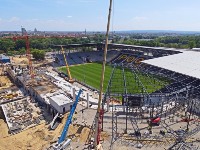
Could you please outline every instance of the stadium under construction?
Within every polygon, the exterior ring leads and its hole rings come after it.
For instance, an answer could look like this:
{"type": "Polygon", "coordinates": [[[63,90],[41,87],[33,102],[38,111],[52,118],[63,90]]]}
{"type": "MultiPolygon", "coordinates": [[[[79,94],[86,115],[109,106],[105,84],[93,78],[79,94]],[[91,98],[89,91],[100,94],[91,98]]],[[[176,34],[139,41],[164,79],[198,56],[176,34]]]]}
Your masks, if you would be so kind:
{"type": "MultiPolygon", "coordinates": [[[[13,84],[11,87],[2,88],[0,91],[1,118],[3,118],[7,124],[10,134],[16,134],[11,137],[36,127],[43,123],[47,124],[44,130],[50,130],[55,131],[59,129],[58,133],[53,133],[54,138],[48,139],[39,149],[54,149],[59,147],[51,144],[56,142],[60,144],[63,137],[67,148],[71,147],[73,150],[78,144],[78,149],[94,149],[94,139],[98,138],[98,144],[104,149],[134,149],[138,148],[145,149],[199,149],[200,125],[199,97],[200,71],[198,67],[200,63],[199,59],[200,53],[186,49],[177,49],[157,47],[149,47],[118,44],[108,44],[107,63],[110,70],[105,76],[107,83],[104,91],[102,103],[97,136],[95,133],[96,128],[95,117],[96,111],[99,99],[99,89],[95,85],[99,85],[100,76],[97,77],[98,71],[97,65],[91,66],[95,63],[102,63],[103,59],[103,48],[104,44],[90,44],[54,45],[50,54],[51,60],[48,64],[33,67],[33,77],[30,72],[30,64],[15,64],[12,57],[9,63],[1,63],[2,76],[8,77],[13,84]],[[70,122],[72,126],[77,126],[81,127],[75,133],[71,131],[72,127],[68,129],[70,122]],[[70,75],[66,72],[61,72],[64,65],[66,69],[74,68],[70,75]],[[83,47],[90,47],[91,51],[83,51],[83,47]],[[69,80],[69,76],[72,76],[73,81],[69,80]],[[82,66],[82,72],[77,68],[82,66]],[[73,113],[76,119],[72,120],[73,113]],[[86,133],[87,137],[81,140],[86,133]],[[87,69],[86,64],[91,64],[87,69]],[[86,80],[92,80],[91,84],[86,80]],[[83,129],[87,126],[87,132],[83,129]],[[64,52],[60,49],[63,48],[64,52]]],[[[46,132],[47,135],[51,133],[46,132]]]]}
{"type": "MultiPolygon", "coordinates": [[[[102,108],[107,104],[105,111],[109,112],[112,111],[112,115],[105,113],[102,119],[102,130],[106,130],[107,127],[112,129],[112,131],[107,130],[112,133],[112,143],[119,143],[115,141],[119,138],[124,139],[122,135],[127,133],[135,135],[139,132],[141,137],[141,130],[137,122],[148,122],[150,132],[152,132],[152,118],[157,119],[169,120],[175,122],[180,125],[180,122],[185,122],[185,126],[180,126],[177,128],[170,125],[164,125],[161,123],[162,127],[168,132],[173,135],[172,138],[176,137],[175,144],[171,146],[171,148],[184,147],[189,147],[184,141],[199,131],[199,127],[192,127],[192,130],[189,128],[190,124],[199,124],[198,118],[199,110],[198,111],[199,102],[198,104],[199,87],[198,66],[199,64],[198,57],[200,53],[188,50],[181,50],[162,48],[156,48],[137,46],[114,44],[110,44],[108,48],[116,49],[108,52],[108,61],[113,67],[109,82],[104,97],[102,108]],[[163,84],[159,79],[166,78],[170,80],[170,84],[164,85],[160,90],[159,88],[153,92],[148,92],[149,85],[154,87],[157,86],[156,82],[163,84]],[[148,81],[142,81],[140,74],[150,77],[148,81]],[[139,87],[135,88],[134,86],[130,87],[130,78],[139,87]],[[122,104],[117,104],[113,103],[113,100],[118,100],[122,99],[122,104]],[[118,118],[124,120],[124,126],[118,124],[118,118]],[[132,72],[132,76],[126,76],[127,69],[132,72]],[[110,120],[106,120],[110,117],[112,120],[112,127],[109,126],[110,120]],[[181,132],[182,140],[180,140],[180,134],[175,132],[181,132]],[[124,50],[116,50],[118,48],[122,48],[124,50]],[[137,88],[137,93],[133,90],[137,88]],[[120,71],[115,68],[121,68],[120,71]],[[179,117],[176,117],[176,112],[179,117]],[[179,140],[178,144],[176,140],[179,140]],[[111,61],[109,56],[111,56],[111,61]]],[[[146,135],[135,141],[148,141],[165,138],[154,135],[148,137],[146,135]]],[[[87,60],[93,62],[96,55],[88,54],[86,53],[82,55],[81,53],[75,56],[81,58],[86,55],[87,60]]],[[[136,143],[131,141],[127,143],[134,145],[136,143]]],[[[103,56],[99,50],[98,55],[103,56]]],[[[68,54],[69,60],[72,55],[68,54]]],[[[100,57],[96,60],[102,61],[100,57]]]]}

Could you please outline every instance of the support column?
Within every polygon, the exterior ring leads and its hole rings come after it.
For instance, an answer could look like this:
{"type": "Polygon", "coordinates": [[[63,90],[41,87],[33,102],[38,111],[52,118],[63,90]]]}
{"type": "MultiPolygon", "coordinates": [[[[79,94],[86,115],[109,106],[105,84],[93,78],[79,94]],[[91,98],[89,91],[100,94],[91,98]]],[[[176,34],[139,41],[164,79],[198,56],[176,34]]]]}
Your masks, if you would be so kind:
{"type": "Polygon", "coordinates": [[[89,93],[87,93],[87,108],[89,108],[89,93]]]}
{"type": "Polygon", "coordinates": [[[76,98],[75,92],[75,88],[73,88],[73,101],[75,101],[75,96],[76,98]]]}
{"type": "Polygon", "coordinates": [[[108,99],[107,102],[107,110],[109,113],[109,107],[110,99],[108,99]]]}

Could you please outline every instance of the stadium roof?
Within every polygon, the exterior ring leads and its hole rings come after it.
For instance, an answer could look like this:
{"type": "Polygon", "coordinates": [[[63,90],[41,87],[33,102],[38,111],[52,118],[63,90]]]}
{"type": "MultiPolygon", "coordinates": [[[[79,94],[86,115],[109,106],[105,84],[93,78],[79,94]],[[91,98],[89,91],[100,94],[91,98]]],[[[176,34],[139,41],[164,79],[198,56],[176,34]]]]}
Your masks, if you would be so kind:
{"type": "MultiPolygon", "coordinates": [[[[109,49],[116,48],[125,48],[130,49],[128,48],[137,49],[147,49],[151,50],[164,51],[168,51],[181,52],[188,51],[188,49],[177,49],[173,48],[159,47],[153,47],[143,46],[133,45],[121,44],[109,43],[108,45],[109,49]]],[[[62,46],[66,48],[71,48],[82,47],[86,46],[84,47],[91,46],[101,46],[103,49],[105,44],[103,43],[85,43],[83,44],[75,44],[59,45],[51,45],[54,47],[60,47],[62,46]]]]}
{"type": "Polygon", "coordinates": [[[185,51],[185,52],[168,56],[161,57],[147,60],[144,60],[143,63],[149,64],[155,66],[169,70],[182,74],[190,76],[196,78],[200,79],[200,52],[189,51],[185,51]]]}
{"type": "Polygon", "coordinates": [[[176,51],[181,52],[189,50],[187,49],[179,49],[173,48],[159,47],[153,47],[143,46],[133,45],[121,44],[117,44],[113,43],[108,45],[117,46],[129,47],[138,48],[150,49],[155,50],[161,50],[172,51],[176,51]]]}

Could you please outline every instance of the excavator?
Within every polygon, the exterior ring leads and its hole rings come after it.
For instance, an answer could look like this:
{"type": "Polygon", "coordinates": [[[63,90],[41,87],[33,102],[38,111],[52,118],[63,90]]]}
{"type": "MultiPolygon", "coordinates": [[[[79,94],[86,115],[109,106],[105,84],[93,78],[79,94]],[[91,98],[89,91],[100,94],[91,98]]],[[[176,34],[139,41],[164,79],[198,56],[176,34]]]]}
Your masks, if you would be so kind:
{"type": "Polygon", "coordinates": [[[72,78],[68,64],[66,56],[64,52],[63,46],[61,46],[61,50],[64,57],[65,65],[66,63],[66,68],[68,76],[68,77],[67,81],[71,83],[74,83],[74,80],[72,78]]]}

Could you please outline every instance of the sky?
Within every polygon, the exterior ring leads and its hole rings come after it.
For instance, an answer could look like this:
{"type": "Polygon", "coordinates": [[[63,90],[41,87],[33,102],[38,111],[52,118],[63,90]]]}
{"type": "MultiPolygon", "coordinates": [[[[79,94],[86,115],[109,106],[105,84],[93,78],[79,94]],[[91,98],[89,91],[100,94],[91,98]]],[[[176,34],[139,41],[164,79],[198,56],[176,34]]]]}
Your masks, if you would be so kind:
{"type": "MultiPolygon", "coordinates": [[[[34,30],[35,27],[40,31],[84,31],[85,29],[88,31],[105,31],[106,29],[107,20],[109,4],[109,0],[0,0],[0,31],[19,31],[22,26],[29,30],[34,30]]],[[[137,30],[164,30],[187,31],[200,31],[200,0],[113,0],[111,24],[110,31],[137,30]]]]}

